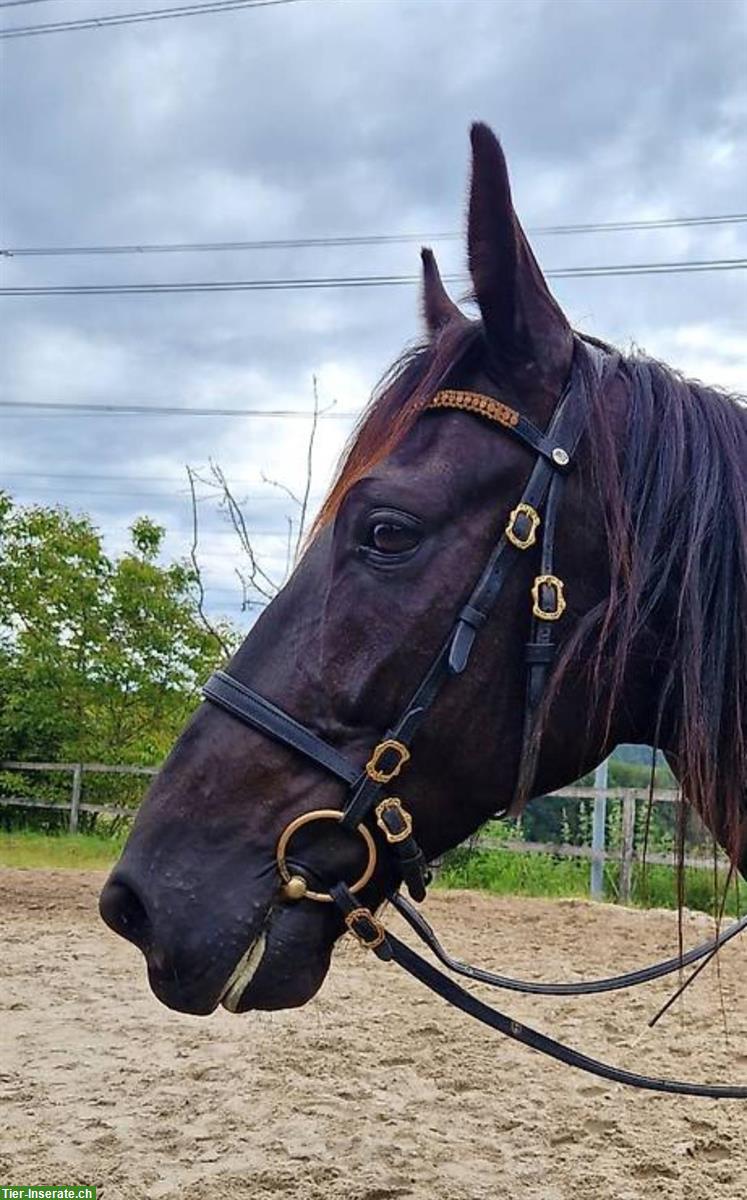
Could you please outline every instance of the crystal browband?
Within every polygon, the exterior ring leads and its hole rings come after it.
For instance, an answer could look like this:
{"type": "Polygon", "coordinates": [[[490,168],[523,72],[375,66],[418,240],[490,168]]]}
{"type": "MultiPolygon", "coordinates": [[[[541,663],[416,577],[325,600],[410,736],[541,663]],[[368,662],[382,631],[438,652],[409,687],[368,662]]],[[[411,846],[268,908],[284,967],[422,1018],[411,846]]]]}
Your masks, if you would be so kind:
{"type": "Polygon", "coordinates": [[[484,394],[462,390],[448,389],[442,389],[435,395],[425,407],[430,408],[451,408],[469,411],[509,428],[517,426],[519,422],[519,413],[499,400],[484,394]]]}

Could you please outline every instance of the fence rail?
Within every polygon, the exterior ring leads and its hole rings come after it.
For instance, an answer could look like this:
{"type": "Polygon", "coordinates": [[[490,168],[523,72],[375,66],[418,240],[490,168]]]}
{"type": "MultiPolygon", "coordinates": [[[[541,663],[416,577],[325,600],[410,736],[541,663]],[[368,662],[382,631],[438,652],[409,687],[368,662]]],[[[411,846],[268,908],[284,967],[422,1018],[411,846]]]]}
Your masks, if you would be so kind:
{"type": "Polygon", "coordinates": [[[132,816],[135,809],[106,804],[93,804],[82,801],[84,774],[155,776],[159,767],[131,765],[117,765],[94,763],[55,763],[11,761],[0,761],[0,770],[27,772],[65,772],[71,775],[70,800],[57,802],[40,800],[28,797],[0,797],[0,806],[12,806],[55,811],[69,811],[69,832],[74,833],[78,831],[80,813],[104,814],[120,817],[132,816]]]}
{"type": "MultiPolygon", "coordinates": [[[[503,850],[513,853],[527,853],[544,854],[560,857],[585,859],[591,861],[616,862],[621,864],[620,898],[625,901],[630,899],[633,865],[643,863],[643,857],[634,850],[628,850],[622,845],[619,850],[605,850],[600,853],[589,846],[525,841],[518,839],[505,840],[486,838],[476,838],[469,843],[470,847],[477,850],[496,851],[503,850]],[[624,883],[623,868],[627,869],[624,883]]],[[[648,865],[676,866],[675,853],[646,852],[645,861],[648,865]]],[[[699,869],[712,870],[714,866],[714,857],[685,856],[684,866],[699,869]]],[[[719,852],[716,859],[719,868],[728,869],[728,860],[719,852]]]]}
{"type": "MultiPolygon", "coordinates": [[[[633,866],[642,861],[635,847],[636,808],[639,802],[675,803],[678,795],[674,790],[599,786],[607,775],[599,768],[593,785],[574,785],[559,789],[545,798],[555,800],[592,800],[594,804],[594,820],[591,846],[481,837],[470,840],[469,846],[477,850],[530,854],[543,854],[589,861],[591,869],[590,888],[592,896],[601,896],[603,867],[606,862],[620,863],[619,897],[622,902],[629,901],[631,894],[633,866]],[[609,849],[606,844],[606,806],[609,801],[621,804],[620,848],[609,849]]],[[[90,803],[83,800],[85,775],[123,775],[153,777],[160,769],[154,766],[118,765],[95,763],[52,763],[0,761],[0,770],[26,772],[50,772],[67,773],[71,776],[69,800],[51,801],[19,796],[0,797],[0,806],[15,806],[69,813],[68,826],[71,833],[78,830],[80,813],[103,814],[119,817],[133,817],[136,808],[106,803],[90,803]]],[[[674,854],[646,853],[645,859],[648,864],[674,866],[674,854]]],[[[685,857],[685,866],[713,870],[714,858],[685,857]]],[[[728,869],[728,861],[719,853],[716,859],[718,865],[728,869]]]]}

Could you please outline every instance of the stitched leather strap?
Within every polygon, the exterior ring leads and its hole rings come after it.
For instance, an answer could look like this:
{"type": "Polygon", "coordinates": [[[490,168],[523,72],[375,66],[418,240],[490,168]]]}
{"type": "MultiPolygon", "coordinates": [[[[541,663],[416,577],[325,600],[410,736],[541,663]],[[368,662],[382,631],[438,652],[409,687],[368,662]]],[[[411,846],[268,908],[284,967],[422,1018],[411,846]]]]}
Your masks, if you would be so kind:
{"type": "MultiPolygon", "coordinates": [[[[536,773],[540,747],[533,735],[536,716],[545,690],[550,666],[555,656],[553,641],[554,622],[532,616],[530,640],[525,647],[525,660],[527,667],[526,694],[522,738],[522,747],[516,793],[518,799],[530,798],[536,773]]],[[[555,539],[558,514],[565,480],[559,475],[552,480],[547,500],[540,566],[540,576],[553,577],[555,568],[555,539]]],[[[538,592],[540,608],[544,608],[546,602],[543,592],[543,585],[539,585],[538,592]]]]}
{"type": "Polygon", "coordinates": [[[330,894],[345,918],[347,928],[365,946],[371,949],[383,961],[391,961],[392,955],[388,935],[378,921],[369,910],[363,907],[343,881],[330,887],[330,894]]]}
{"type": "Polygon", "coordinates": [[[334,748],[269,701],[222,670],[217,670],[202,687],[204,697],[245,723],[284,744],[290,746],[349,785],[355,784],[361,776],[361,770],[342,755],[334,748]]]}
{"type": "Polygon", "coordinates": [[[376,810],[377,822],[383,827],[389,848],[396,858],[401,876],[413,900],[421,902],[425,899],[427,886],[431,879],[431,874],[424,855],[412,832],[412,819],[409,813],[405,813],[399,800],[389,801],[395,807],[387,807],[386,803],[376,810]]]}
{"type": "MultiPolygon", "coordinates": [[[[712,1085],[643,1075],[602,1062],[513,1019],[507,1014],[484,1003],[431,964],[383,926],[368,910],[361,907],[343,882],[330,889],[333,899],[345,917],[348,929],[365,945],[369,945],[383,962],[394,961],[409,974],[453,1006],[487,1026],[551,1058],[601,1078],[646,1090],[670,1094],[679,1094],[718,1099],[747,1099],[747,1085],[712,1085]]],[[[491,983],[497,978],[469,967],[472,977],[491,983]]],[[[405,916],[410,906],[393,896],[392,901],[405,916]]],[[[731,936],[740,931],[733,926],[725,932],[731,936]]],[[[742,927],[747,922],[745,918],[735,925],[742,927]]]]}
{"type": "Polygon", "coordinates": [[[466,978],[505,990],[534,995],[563,996],[590,995],[625,989],[667,976],[707,957],[747,929],[747,915],[734,922],[718,936],[679,955],[621,975],[580,982],[547,982],[525,981],[487,971],[455,959],[443,947],[433,929],[420,912],[402,896],[397,893],[390,896],[390,901],[420,939],[449,970],[466,978]]]}
{"type": "Polygon", "coordinates": [[[387,943],[393,960],[411,975],[453,1006],[506,1036],[565,1064],[611,1081],[657,1092],[721,1099],[747,1099],[747,1086],[733,1085],[711,1085],[642,1075],[601,1062],[516,1021],[506,1014],[485,1004],[433,966],[390,932],[387,932],[387,943]]]}
{"type": "MultiPolygon", "coordinates": [[[[551,458],[540,458],[535,465],[519,503],[540,511],[547,500],[550,509],[550,493],[559,494],[562,479],[572,467],[586,421],[586,405],[577,401],[571,405],[570,398],[582,385],[578,365],[574,364],[571,382],[553,416],[546,439],[555,446],[564,446],[568,462],[561,467],[551,458]]],[[[509,572],[523,552],[503,533],[468,601],[469,619],[459,618],[454,630],[449,659],[451,673],[458,674],[465,671],[478,629],[474,614],[481,614],[486,618],[494,608],[509,572]]],[[[545,530],[543,544],[548,536],[545,530]]]]}
{"type": "Polygon", "coordinates": [[[428,410],[444,408],[465,411],[499,424],[505,432],[520,441],[537,455],[543,457],[558,471],[568,471],[571,466],[569,449],[551,425],[545,434],[530,419],[504,403],[489,396],[464,390],[444,389],[439,391],[425,407],[428,410]]]}

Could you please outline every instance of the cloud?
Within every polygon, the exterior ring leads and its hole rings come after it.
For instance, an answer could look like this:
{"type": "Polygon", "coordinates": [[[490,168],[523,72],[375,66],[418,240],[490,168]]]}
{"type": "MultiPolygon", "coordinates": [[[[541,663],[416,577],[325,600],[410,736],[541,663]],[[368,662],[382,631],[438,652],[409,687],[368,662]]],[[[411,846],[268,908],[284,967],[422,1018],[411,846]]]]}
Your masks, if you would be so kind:
{"type": "MultiPolygon", "coordinates": [[[[743,67],[744,9],[739,0],[721,0],[716,20],[711,0],[648,0],[646,4],[571,0],[504,0],[499,5],[462,0],[357,0],[355,5],[309,3],[6,42],[2,102],[3,242],[14,245],[202,241],[395,232],[439,234],[463,224],[470,120],[490,120],[505,140],[518,205],[526,225],[729,212],[744,209],[747,89],[743,67]]],[[[357,408],[386,365],[420,330],[415,289],[2,300],[0,386],[10,399],[310,408],[312,375],[317,374],[322,398],[357,408]]],[[[189,545],[189,511],[181,478],[183,465],[216,459],[252,493],[250,513],[274,570],[283,567],[286,501],[261,483],[261,471],[299,485],[308,426],[301,422],[199,417],[47,417],[3,415],[2,469],[21,499],[66,502],[92,511],[116,549],[136,513],[149,510],[169,527],[169,551],[182,554],[189,545]]],[[[624,346],[634,341],[706,381],[745,388],[744,275],[719,274],[556,281],[555,290],[574,322],[624,346]]],[[[2,260],[4,283],[123,282],[415,272],[416,245],[247,252],[2,260]]],[[[743,256],[747,228],[724,227],[534,239],[544,266],[743,256]]],[[[201,510],[214,604],[229,602],[235,553],[223,519],[206,501],[201,510]]],[[[350,424],[331,419],[321,426],[314,494],[318,499],[350,424]]],[[[445,271],[463,270],[464,246],[435,241],[445,271]]],[[[133,0],[95,0],[97,13],[130,11],[133,0]]],[[[54,19],[80,14],[75,0],[57,0],[54,19]]]]}

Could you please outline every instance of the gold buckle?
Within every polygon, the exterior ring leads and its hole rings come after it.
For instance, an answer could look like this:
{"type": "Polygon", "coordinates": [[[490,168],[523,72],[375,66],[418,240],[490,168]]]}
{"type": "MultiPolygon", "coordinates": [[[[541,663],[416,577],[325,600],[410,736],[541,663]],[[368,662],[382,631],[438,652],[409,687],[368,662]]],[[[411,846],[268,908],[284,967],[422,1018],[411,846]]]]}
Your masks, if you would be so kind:
{"type": "Polygon", "coordinates": [[[374,748],[370,760],[366,763],[365,771],[369,778],[378,783],[387,783],[397,776],[405,763],[411,758],[410,751],[399,741],[392,739],[385,739],[374,748]],[[390,750],[396,751],[400,756],[399,762],[389,771],[378,770],[378,763],[382,756],[390,750]]]}
{"type": "Polygon", "coordinates": [[[559,619],[566,609],[567,605],[564,595],[564,583],[559,577],[549,575],[540,575],[535,578],[531,591],[533,602],[532,614],[538,619],[546,621],[554,621],[559,619]],[[540,607],[540,589],[544,586],[552,588],[555,594],[555,607],[548,612],[540,607]]]}
{"type": "Polygon", "coordinates": [[[404,808],[400,799],[396,797],[389,797],[381,801],[375,808],[375,815],[377,824],[382,831],[388,843],[393,844],[404,842],[412,835],[413,823],[411,815],[404,808]],[[403,827],[400,832],[393,833],[388,827],[383,818],[384,813],[395,809],[402,821],[403,827]]]}
{"type": "Polygon", "coordinates": [[[512,544],[521,550],[529,549],[536,541],[536,533],[541,521],[539,514],[532,506],[524,502],[520,502],[510,514],[508,523],[505,530],[506,537],[512,544]],[[530,521],[530,528],[523,539],[515,530],[516,520],[523,515],[530,521]]]}
{"type": "Polygon", "coordinates": [[[384,926],[368,909],[361,907],[353,910],[346,915],[344,919],[348,931],[354,935],[361,945],[368,949],[375,950],[383,943],[386,937],[386,931],[384,926]],[[365,920],[375,931],[372,938],[368,939],[356,927],[356,921],[365,920]]]}
{"type": "MultiPolygon", "coordinates": [[[[339,810],[329,810],[321,809],[302,814],[290,822],[283,831],[278,841],[276,851],[276,861],[278,870],[284,885],[282,891],[286,900],[306,899],[326,903],[333,902],[330,894],[309,890],[303,877],[299,875],[292,875],[287,865],[286,854],[289,841],[296,831],[305,825],[317,820],[334,820],[340,823],[344,814],[339,810]]],[[[377,858],[376,844],[372,834],[365,825],[359,824],[355,831],[363,838],[368,854],[368,860],[362,876],[348,888],[352,894],[360,892],[372,878],[375,869],[377,858]]]]}

